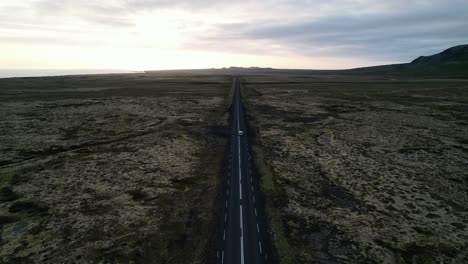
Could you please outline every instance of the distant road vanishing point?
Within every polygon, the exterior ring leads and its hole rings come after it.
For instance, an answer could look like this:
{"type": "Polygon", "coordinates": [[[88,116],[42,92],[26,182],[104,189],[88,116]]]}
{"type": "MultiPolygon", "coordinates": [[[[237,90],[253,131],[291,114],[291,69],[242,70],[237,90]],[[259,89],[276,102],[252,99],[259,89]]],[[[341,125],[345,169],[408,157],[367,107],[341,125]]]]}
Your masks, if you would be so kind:
{"type": "Polygon", "coordinates": [[[223,188],[224,196],[225,200],[223,206],[221,221],[223,222],[222,227],[219,248],[217,252],[217,263],[226,264],[240,264],[267,263],[268,256],[263,239],[265,227],[261,213],[257,192],[259,187],[259,182],[253,169],[253,161],[248,141],[248,133],[244,118],[244,111],[242,105],[240,90],[240,81],[236,77],[235,81],[235,90],[233,98],[232,111],[231,140],[229,158],[223,188]]]}

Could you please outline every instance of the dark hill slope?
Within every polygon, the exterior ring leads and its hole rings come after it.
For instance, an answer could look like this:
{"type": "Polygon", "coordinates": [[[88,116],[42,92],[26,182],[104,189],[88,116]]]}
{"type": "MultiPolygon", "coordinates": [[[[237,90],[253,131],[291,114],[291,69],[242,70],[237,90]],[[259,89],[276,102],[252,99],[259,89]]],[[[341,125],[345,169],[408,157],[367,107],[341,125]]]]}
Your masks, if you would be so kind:
{"type": "Polygon", "coordinates": [[[406,76],[416,76],[451,77],[468,78],[468,45],[460,45],[448,49],[440,53],[429,56],[422,56],[414,60],[410,63],[398,64],[359,68],[342,71],[348,74],[371,75],[406,76]]]}
{"type": "Polygon", "coordinates": [[[288,75],[292,74],[301,75],[348,75],[352,76],[357,75],[383,76],[390,77],[419,77],[442,78],[468,78],[468,45],[460,45],[448,49],[440,53],[429,56],[422,56],[414,60],[410,63],[377,66],[358,68],[346,70],[317,70],[295,69],[280,69],[251,67],[247,68],[243,67],[233,67],[218,69],[198,69],[176,70],[154,71],[147,71],[147,73],[156,74],[192,74],[196,75],[211,74],[242,75],[256,75],[271,74],[276,75],[283,74],[288,75]]]}
{"type": "Polygon", "coordinates": [[[430,56],[421,56],[410,63],[416,65],[426,65],[449,64],[453,64],[468,63],[468,45],[459,45],[461,46],[456,46],[448,49],[440,53],[430,56]]]}

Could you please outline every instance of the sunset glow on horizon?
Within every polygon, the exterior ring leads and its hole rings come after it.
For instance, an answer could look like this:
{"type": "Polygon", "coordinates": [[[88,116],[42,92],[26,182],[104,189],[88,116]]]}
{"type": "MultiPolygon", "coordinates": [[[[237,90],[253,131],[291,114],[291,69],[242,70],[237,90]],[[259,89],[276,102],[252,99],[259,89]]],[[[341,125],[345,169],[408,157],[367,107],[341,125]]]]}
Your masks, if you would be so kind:
{"type": "Polygon", "coordinates": [[[332,0],[328,1],[261,1],[180,1],[118,0],[85,2],[76,0],[57,1],[47,0],[33,0],[17,1],[7,0],[0,3],[0,69],[100,69],[145,70],[207,68],[237,66],[252,66],[282,68],[337,69],[411,61],[415,56],[431,54],[452,46],[468,42],[468,27],[465,16],[468,12],[468,2],[464,1],[365,1],[332,0]]]}

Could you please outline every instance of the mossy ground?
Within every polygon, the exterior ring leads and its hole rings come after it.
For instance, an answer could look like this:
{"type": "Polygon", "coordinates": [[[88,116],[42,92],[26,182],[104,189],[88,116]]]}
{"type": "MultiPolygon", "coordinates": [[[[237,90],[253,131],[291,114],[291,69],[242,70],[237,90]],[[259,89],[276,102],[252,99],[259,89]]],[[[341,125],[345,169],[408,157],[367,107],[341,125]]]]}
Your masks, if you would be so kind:
{"type": "Polygon", "coordinates": [[[230,102],[229,95],[232,79],[224,76],[172,76],[152,74],[125,74],[121,75],[107,75],[0,79],[0,169],[1,181],[0,222],[1,228],[0,263],[205,263],[209,249],[209,238],[216,220],[216,199],[226,138],[223,133],[227,125],[225,112],[230,102]]]}
{"type": "Polygon", "coordinates": [[[463,80],[399,79],[327,76],[258,76],[245,76],[243,90],[244,100],[248,109],[250,126],[255,129],[255,143],[262,160],[256,163],[266,167],[260,170],[264,178],[263,189],[271,203],[267,205],[276,246],[283,263],[462,263],[467,261],[468,242],[468,175],[465,170],[468,159],[468,82],[463,80]]]}

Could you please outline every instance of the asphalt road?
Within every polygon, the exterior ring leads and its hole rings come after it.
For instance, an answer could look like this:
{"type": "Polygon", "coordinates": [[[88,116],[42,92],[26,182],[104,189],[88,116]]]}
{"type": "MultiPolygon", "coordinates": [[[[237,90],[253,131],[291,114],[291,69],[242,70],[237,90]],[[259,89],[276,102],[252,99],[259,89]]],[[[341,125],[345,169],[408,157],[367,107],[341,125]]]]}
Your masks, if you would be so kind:
{"type": "Polygon", "coordinates": [[[262,239],[264,235],[263,215],[261,211],[262,206],[259,206],[260,200],[257,195],[258,185],[258,178],[253,167],[253,161],[248,143],[248,133],[244,118],[244,110],[242,106],[242,100],[240,92],[240,81],[235,78],[235,92],[233,98],[232,110],[231,139],[229,159],[224,182],[224,198],[225,198],[221,220],[223,222],[219,248],[217,252],[217,257],[218,263],[227,264],[236,263],[234,264],[268,263],[268,255],[265,249],[265,245],[262,239]],[[243,135],[239,135],[239,131],[243,131],[243,135]]]}

